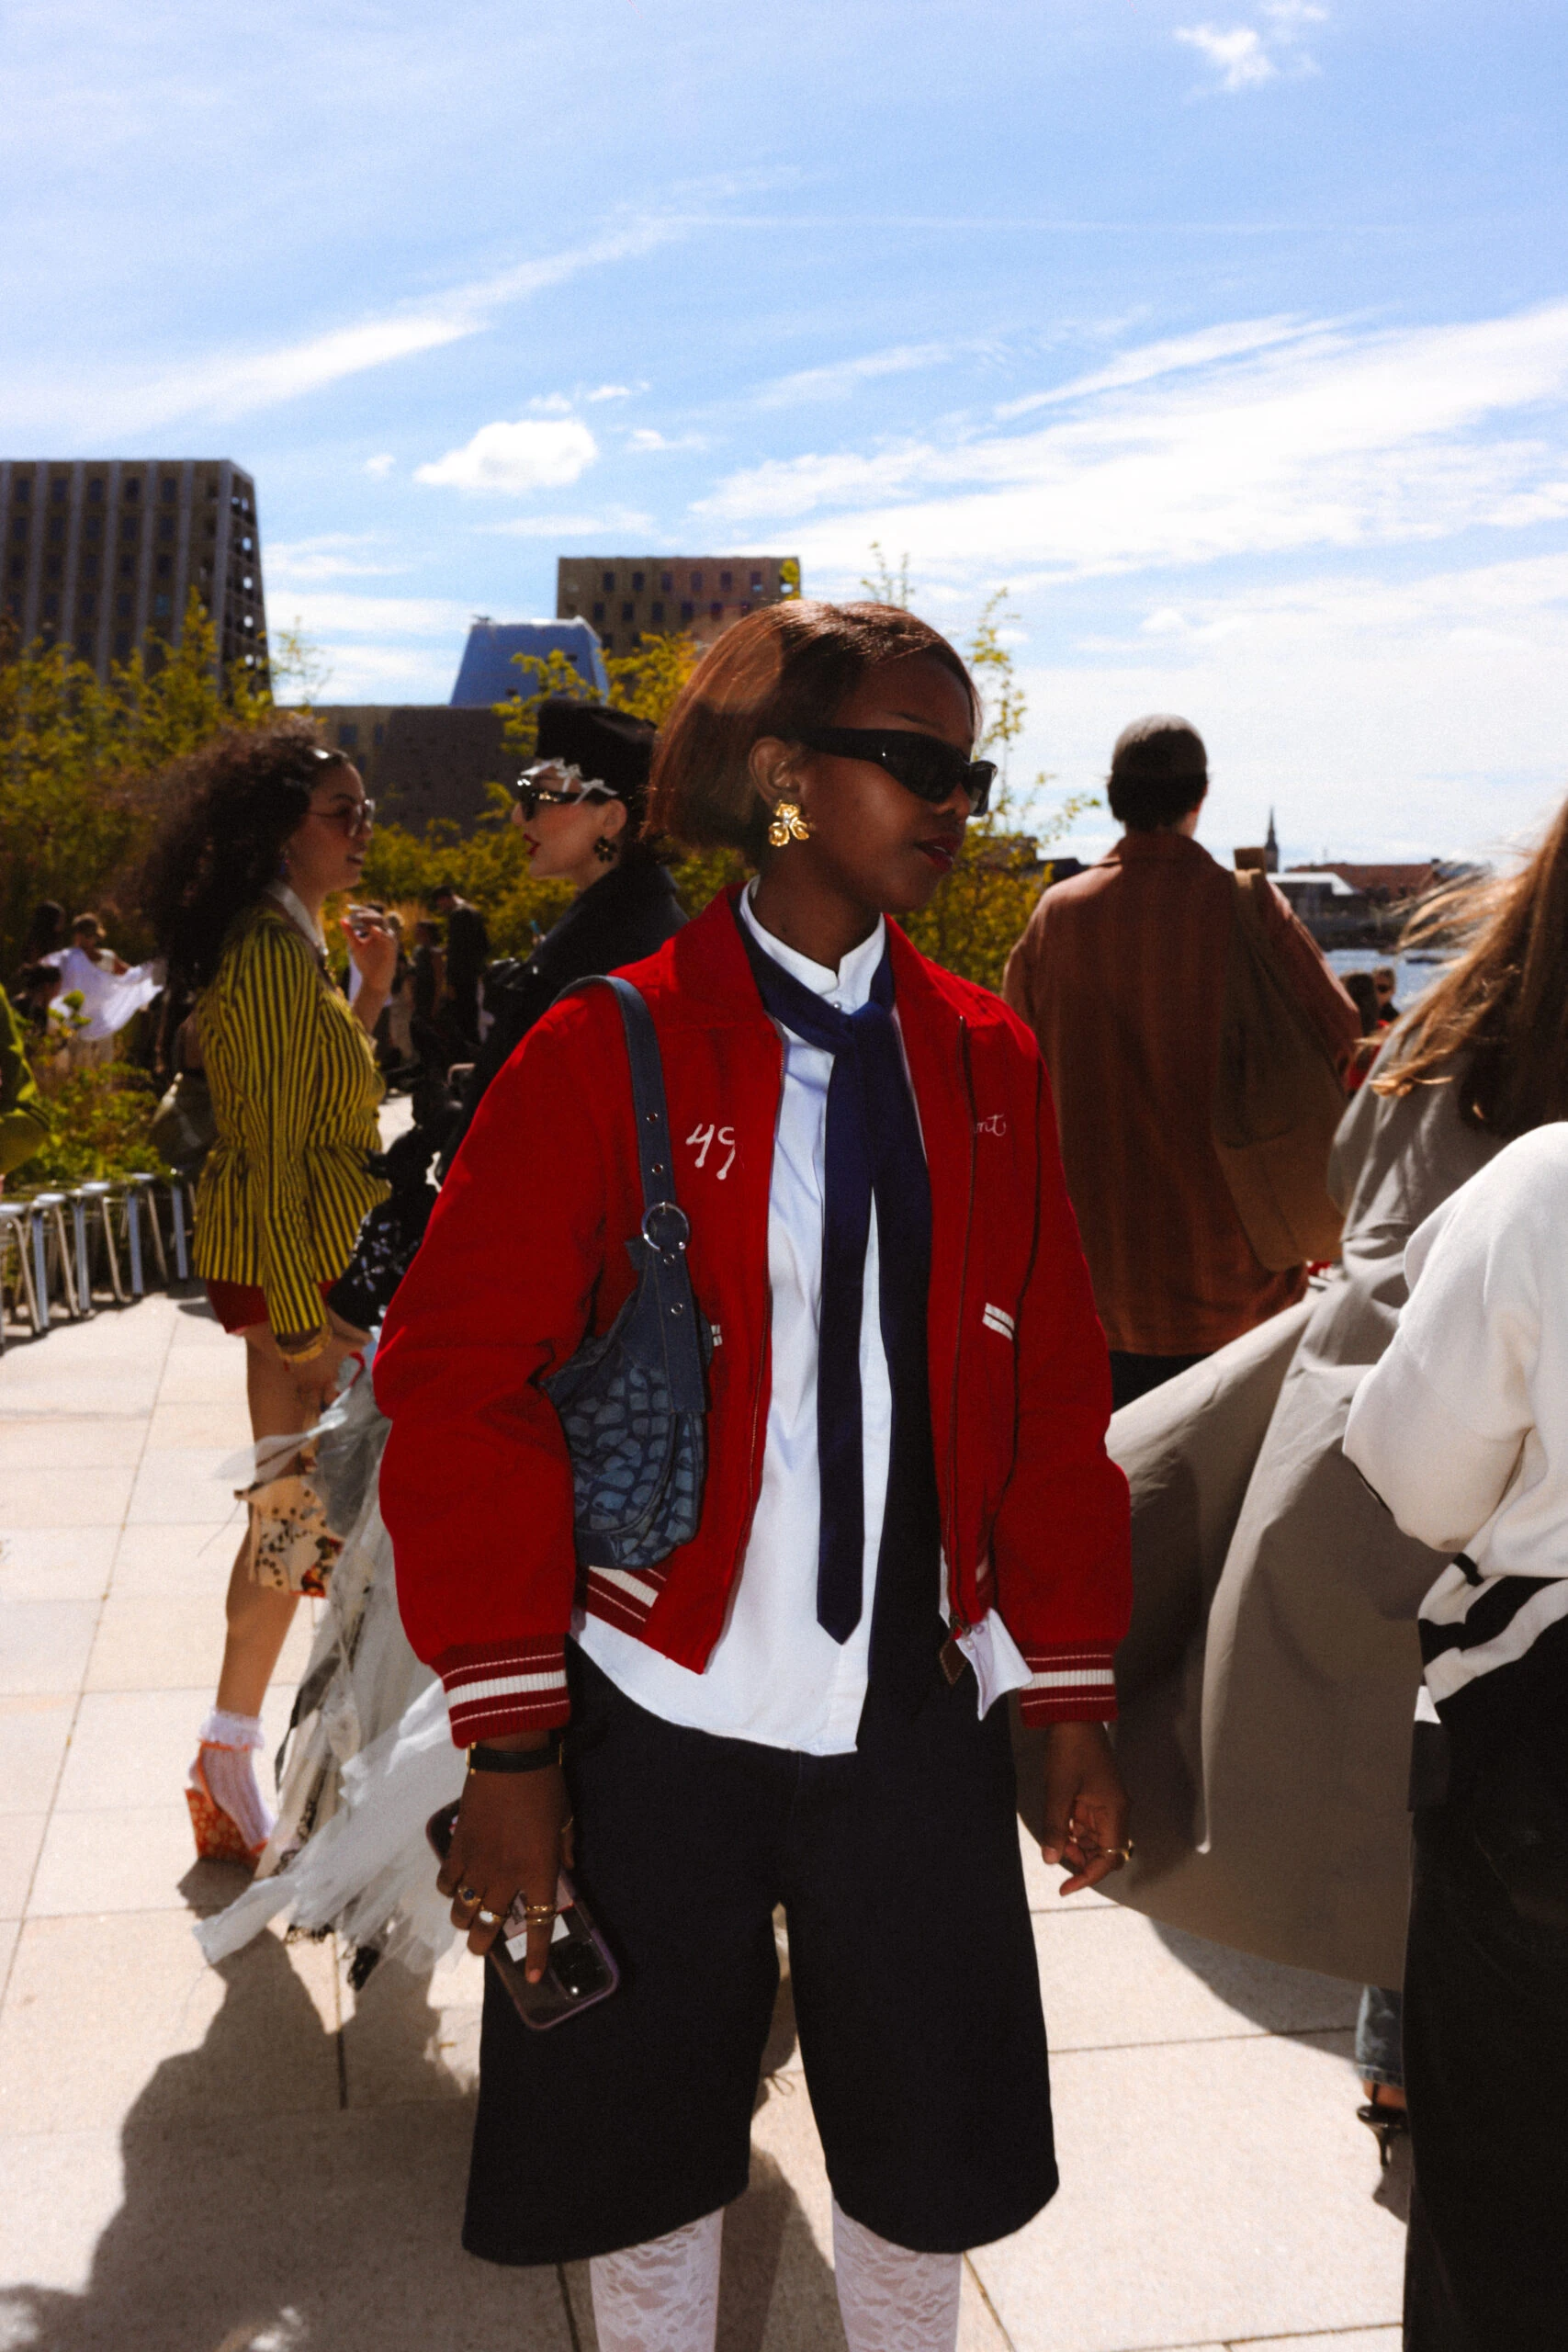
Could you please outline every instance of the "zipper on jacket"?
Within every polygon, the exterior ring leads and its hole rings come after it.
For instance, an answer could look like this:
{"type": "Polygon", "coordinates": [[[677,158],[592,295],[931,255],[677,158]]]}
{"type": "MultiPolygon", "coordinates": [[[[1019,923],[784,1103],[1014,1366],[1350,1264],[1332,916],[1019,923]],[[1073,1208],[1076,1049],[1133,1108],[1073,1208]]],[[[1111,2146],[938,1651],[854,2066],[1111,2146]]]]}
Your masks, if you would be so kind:
{"type": "Polygon", "coordinates": [[[950,1414],[950,1465],[948,1555],[950,1566],[949,1603],[953,1629],[959,1633],[969,1630],[961,1593],[962,1572],[958,1551],[958,1419],[960,1396],[960,1376],[967,1287],[967,1270],[977,1161],[977,1139],[967,1022],[959,1015],[960,1060],[969,1120],[970,1159],[960,1277],[959,1302],[950,1414]]]}

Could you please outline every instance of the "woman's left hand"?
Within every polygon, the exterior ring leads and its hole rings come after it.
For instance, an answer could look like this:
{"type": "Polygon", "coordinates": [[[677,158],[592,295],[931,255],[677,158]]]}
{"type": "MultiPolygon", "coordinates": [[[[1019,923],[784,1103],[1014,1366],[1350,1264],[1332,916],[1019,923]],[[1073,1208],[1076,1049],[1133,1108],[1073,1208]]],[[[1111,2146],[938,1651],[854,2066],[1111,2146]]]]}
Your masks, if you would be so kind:
{"type": "Polygon", "coordinates": [[[398,938],[379,914],[356,911],[352,918],[344,916],[340,923],[347,940],[350,956],[360,973],[364,986],[375,991],[383,1001],[390,988],[395,975],[399,944],[398,938]]]}
{"type": "Polygon", "coordinates": [[[1044,1768],[1044,1826],[1042,1841],[1043,1859],[1049,1864],[1063,1863],[1072,1873],[1058,1890],[1064,1896],[1096,1884],[1124,1865],[1132,1848],[1128,1838],[1129,1802],[1104,1725],[1098,1723],[1058,1723],[1050,1726],[1044,1768]]]}

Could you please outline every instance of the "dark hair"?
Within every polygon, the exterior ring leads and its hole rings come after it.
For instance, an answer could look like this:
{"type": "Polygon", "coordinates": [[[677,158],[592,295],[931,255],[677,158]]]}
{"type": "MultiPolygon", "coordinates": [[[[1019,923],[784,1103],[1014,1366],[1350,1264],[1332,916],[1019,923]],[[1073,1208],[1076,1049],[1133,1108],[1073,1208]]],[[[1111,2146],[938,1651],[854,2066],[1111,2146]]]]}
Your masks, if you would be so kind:
{"type": "Polygon", "coordinates": [[[932,660],[946,669],[963,687],[977,726],[980,707],[975,685],[958,652],[935,630],[902,607],[873,603],[835,605],[804,600],[764,607],[731,627],[704,656],[677,699],[660,735],[650,780],[646,835],[667,834],[694,849],[737,848],[754,863],[761,855],[771,814],[751,783],[749,763],[752,746],[766,736],[793,741],[805,728],[829,723],[865,674],[875,666],[919,659],[932,660]]]}
{"type": "Polygon", "coordinates": [[[333,769],[353,764],[341,752],[323,752],[310,722],[292,715],[276,718],[262,729],[223,733],[167,771],[162,783],[171,803],[140,876],[140,902],[169,966],[170,979],[194,990],[205,987],[216,974],[226,937],[236,917],[255,901],[278,872],[282,848],[310,808],[311,790],[333,769]]]}
{"type": "Polygon", "coordinates": [[[1116,740],[1108,783],[1108,798],[1112,814],[1130,831],[1145,831],[1173,825],[1201,802],[1207,791],[1207,757],[1202,740],[1190,723],[1176,716],[1154,714],[1131,722],[1116,740]]]}
{"type": "Polygon", "coordinates": [[[1374,1034],[1379,1024],[1379,1007],[1373,976],[1369,971],[1359,970],[1339,976],[1341,984],[1355,1005],[1359,1017],[1361,1035],[1368,1035],[1374,1034]]]}
{"type": "Polygon", "coordinates": [[[63,906],[58,901],[48,900],[38,903],[31,917],[23,948],[21,962],[29,966],[59,947],[64,928],[63,906]]]}
{"type": "Polygon", "coordinates": [[[1568,1115],[1568,808],[1565,802],[1535,853],[1516,874],[1460,883],[1438,893],[1418,909],[1401,938],[1401,949],[1460,943],[1460,954],[1395,1030],[1397,1057],[1371,1081],[1379,1093],[1404,1097],[1418,1085],[1459,1081],[1461,1121],[1509,1138],[1568,1115]]]}

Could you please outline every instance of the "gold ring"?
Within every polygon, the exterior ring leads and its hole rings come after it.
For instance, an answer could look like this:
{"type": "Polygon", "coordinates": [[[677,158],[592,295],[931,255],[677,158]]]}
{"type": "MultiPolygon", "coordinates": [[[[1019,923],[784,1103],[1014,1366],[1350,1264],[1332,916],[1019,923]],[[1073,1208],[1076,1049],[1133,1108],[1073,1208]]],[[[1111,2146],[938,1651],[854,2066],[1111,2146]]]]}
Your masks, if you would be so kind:
{"type": "Polygon", "coordinates": [[[479,1894],[465,1883],[459,1885],[457,1891],[457,1899],[466,1905],[471,1906],[478,1905],[480,1900],[479,1894]]]}
{"type": "Polygon", "coordinates": [[[545,1905],[528,1905],[525,1906],[525,1917],[529,1925],[541,1924],[546,1920],[554,1918],[557,1915],[557,1907],[553,1903],[545,1905]]]}

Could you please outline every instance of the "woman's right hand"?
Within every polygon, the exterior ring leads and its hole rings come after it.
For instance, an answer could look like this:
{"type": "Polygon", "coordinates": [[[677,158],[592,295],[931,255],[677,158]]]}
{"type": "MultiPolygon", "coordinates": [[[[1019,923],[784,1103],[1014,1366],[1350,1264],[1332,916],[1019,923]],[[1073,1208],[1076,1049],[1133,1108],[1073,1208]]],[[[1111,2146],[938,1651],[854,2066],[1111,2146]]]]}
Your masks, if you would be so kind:
{"type": "MultiPolygon", "coordinates": [[[[553,1905],[562,1860],[570,1861],[570,1807],[564,1775],[558,1764],[525,1773],[468,1771],[452,1841],[437,1880],[438,1891],[453,1897],[451,1918],[455,1927],[468,1931],[468,1950],[480,1954],[488,1951],[520,1890],[525,1905],[553,1905]],[[479,1919],[480,1909],[494,1915],[489,1922],[479,1919]]],[[[539,1982],[545,1972],[554,1923],[553,1916],[529,1923],[525,1973],[530,1984],[539,1982]]],[[[536,1738],[520,1736],[489,1745],[536,1746],[536,1738]]]]}

